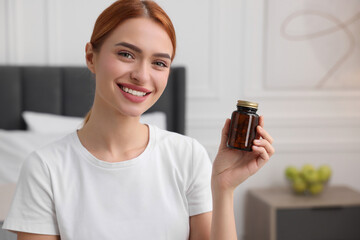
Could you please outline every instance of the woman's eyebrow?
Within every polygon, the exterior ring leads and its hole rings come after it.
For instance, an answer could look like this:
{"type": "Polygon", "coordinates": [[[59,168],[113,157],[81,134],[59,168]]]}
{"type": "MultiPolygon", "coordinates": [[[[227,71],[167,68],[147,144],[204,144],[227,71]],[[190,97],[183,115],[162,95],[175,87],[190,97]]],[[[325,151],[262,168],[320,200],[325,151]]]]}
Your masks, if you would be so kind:
{"type": "Polygon", "coordinates": [[[139,53],[142,53],[142,50],[136,46],[132,44],[125,42],[120,42],[114,45],[117,46],[123,46],[131,49],[139,53]]]}
{"type": "MultiPolygon", "coordinates": [[[[132,44],[125,42],[120,42],[114,45],[117,46],[123,46],[131,49],[139,53],[142,53],[142,50],[138,47],[132,44]]],[[[170,55],[166,53],[156,53],[154,54],[153,55],[153,56],[158,57],[171,59],[170,55]]]]}
{"type": "Polygon", "coordinates": [[[153,56],[162,58],[166,58],[171,59],[170,55],[166,53],[157,53],[153,54],[153,56]]]}

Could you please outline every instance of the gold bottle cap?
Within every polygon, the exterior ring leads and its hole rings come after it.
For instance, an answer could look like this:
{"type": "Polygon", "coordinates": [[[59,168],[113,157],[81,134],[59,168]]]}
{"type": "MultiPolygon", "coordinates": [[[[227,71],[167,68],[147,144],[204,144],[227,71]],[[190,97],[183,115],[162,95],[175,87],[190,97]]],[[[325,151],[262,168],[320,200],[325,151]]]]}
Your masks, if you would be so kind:
{"type": "Polygon", "coordinates": [[[241,100],[238,100],[237,105],[238,106],[242,107],[246,107],[258,109],[258,103],[241,100]]]}

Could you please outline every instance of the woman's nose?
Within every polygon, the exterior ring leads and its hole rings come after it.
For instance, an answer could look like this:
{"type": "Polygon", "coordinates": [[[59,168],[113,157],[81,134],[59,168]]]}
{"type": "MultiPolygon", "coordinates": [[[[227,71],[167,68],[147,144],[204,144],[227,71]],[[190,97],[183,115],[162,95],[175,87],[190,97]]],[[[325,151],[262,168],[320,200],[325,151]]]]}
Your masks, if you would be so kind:
{"type": "Polygon", "coordinates": [[[150,70],[146,63],[142,62],[141,62],[134,68],[130,74],[130,78],[134,81],[139,82],[137,83],[142,84],[148,81],[149,81],[150,77],[150,70]]]}

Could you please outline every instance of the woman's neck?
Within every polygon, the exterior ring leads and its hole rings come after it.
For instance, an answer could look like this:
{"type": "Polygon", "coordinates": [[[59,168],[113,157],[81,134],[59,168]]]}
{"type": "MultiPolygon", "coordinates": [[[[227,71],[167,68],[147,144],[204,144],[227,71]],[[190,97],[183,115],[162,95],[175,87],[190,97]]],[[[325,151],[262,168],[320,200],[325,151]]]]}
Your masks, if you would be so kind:
{"type": "Polygon", "coordinates": [[[140,117],[123,116],[118,112],[107,110],[105,113],[105,109],[94,106],[91,113],[89,120],[78,132],[79,139],[84,147],[97,158],[109,162],[117,162],[127,160],[129,160],[138,156],[145,150],[149,140],[149,130],[147,126],[139,122],[140,117]]]}

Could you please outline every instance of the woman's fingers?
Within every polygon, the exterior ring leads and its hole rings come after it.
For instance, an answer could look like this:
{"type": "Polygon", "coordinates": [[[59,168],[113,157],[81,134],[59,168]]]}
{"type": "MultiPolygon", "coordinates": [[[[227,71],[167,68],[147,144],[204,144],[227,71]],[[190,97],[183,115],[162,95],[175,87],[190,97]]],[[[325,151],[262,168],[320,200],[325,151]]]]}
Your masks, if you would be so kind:
{"type": "Polygon", "coordinates": [[[257,134],[258,138],[254,140],[253,151],[259,155],[257,159],[258,166],[263,166],[275,152],[275,150],[273,146],[272,147],[273,139],[269,133],[263,128],[264,126],[264,117],[260,115],[259,120],[259,124],[257,127],[257,134]]]}
{"type": "Polygon", "coordinates": [[[265,139],[255,139],[257,140],[253,140],[255,141],[253,142],[255,146],[260,147],[266,148],[265,149],[267,153],[268,153],[269,157],[273,155],[275,153],[275,149],[274,148],[270,143],[270,142],[265,139]]]}
{"type": "Polygon", "coordinates": [[[268,161],[270,157],[269,157],[268,153],[264,147],[261,147],[254,145],[252,147],[253,152],[259,155],[257,159],[257,163],[259,167],[261,167],[268,161]]]}
{"type": "Polygon", "coordinates": [[[273,139],[270,135],[263,127],[259,126],[257,126],[257,133],[264,139],[265,139],[271,144],[273,143],[273,139]]]}

